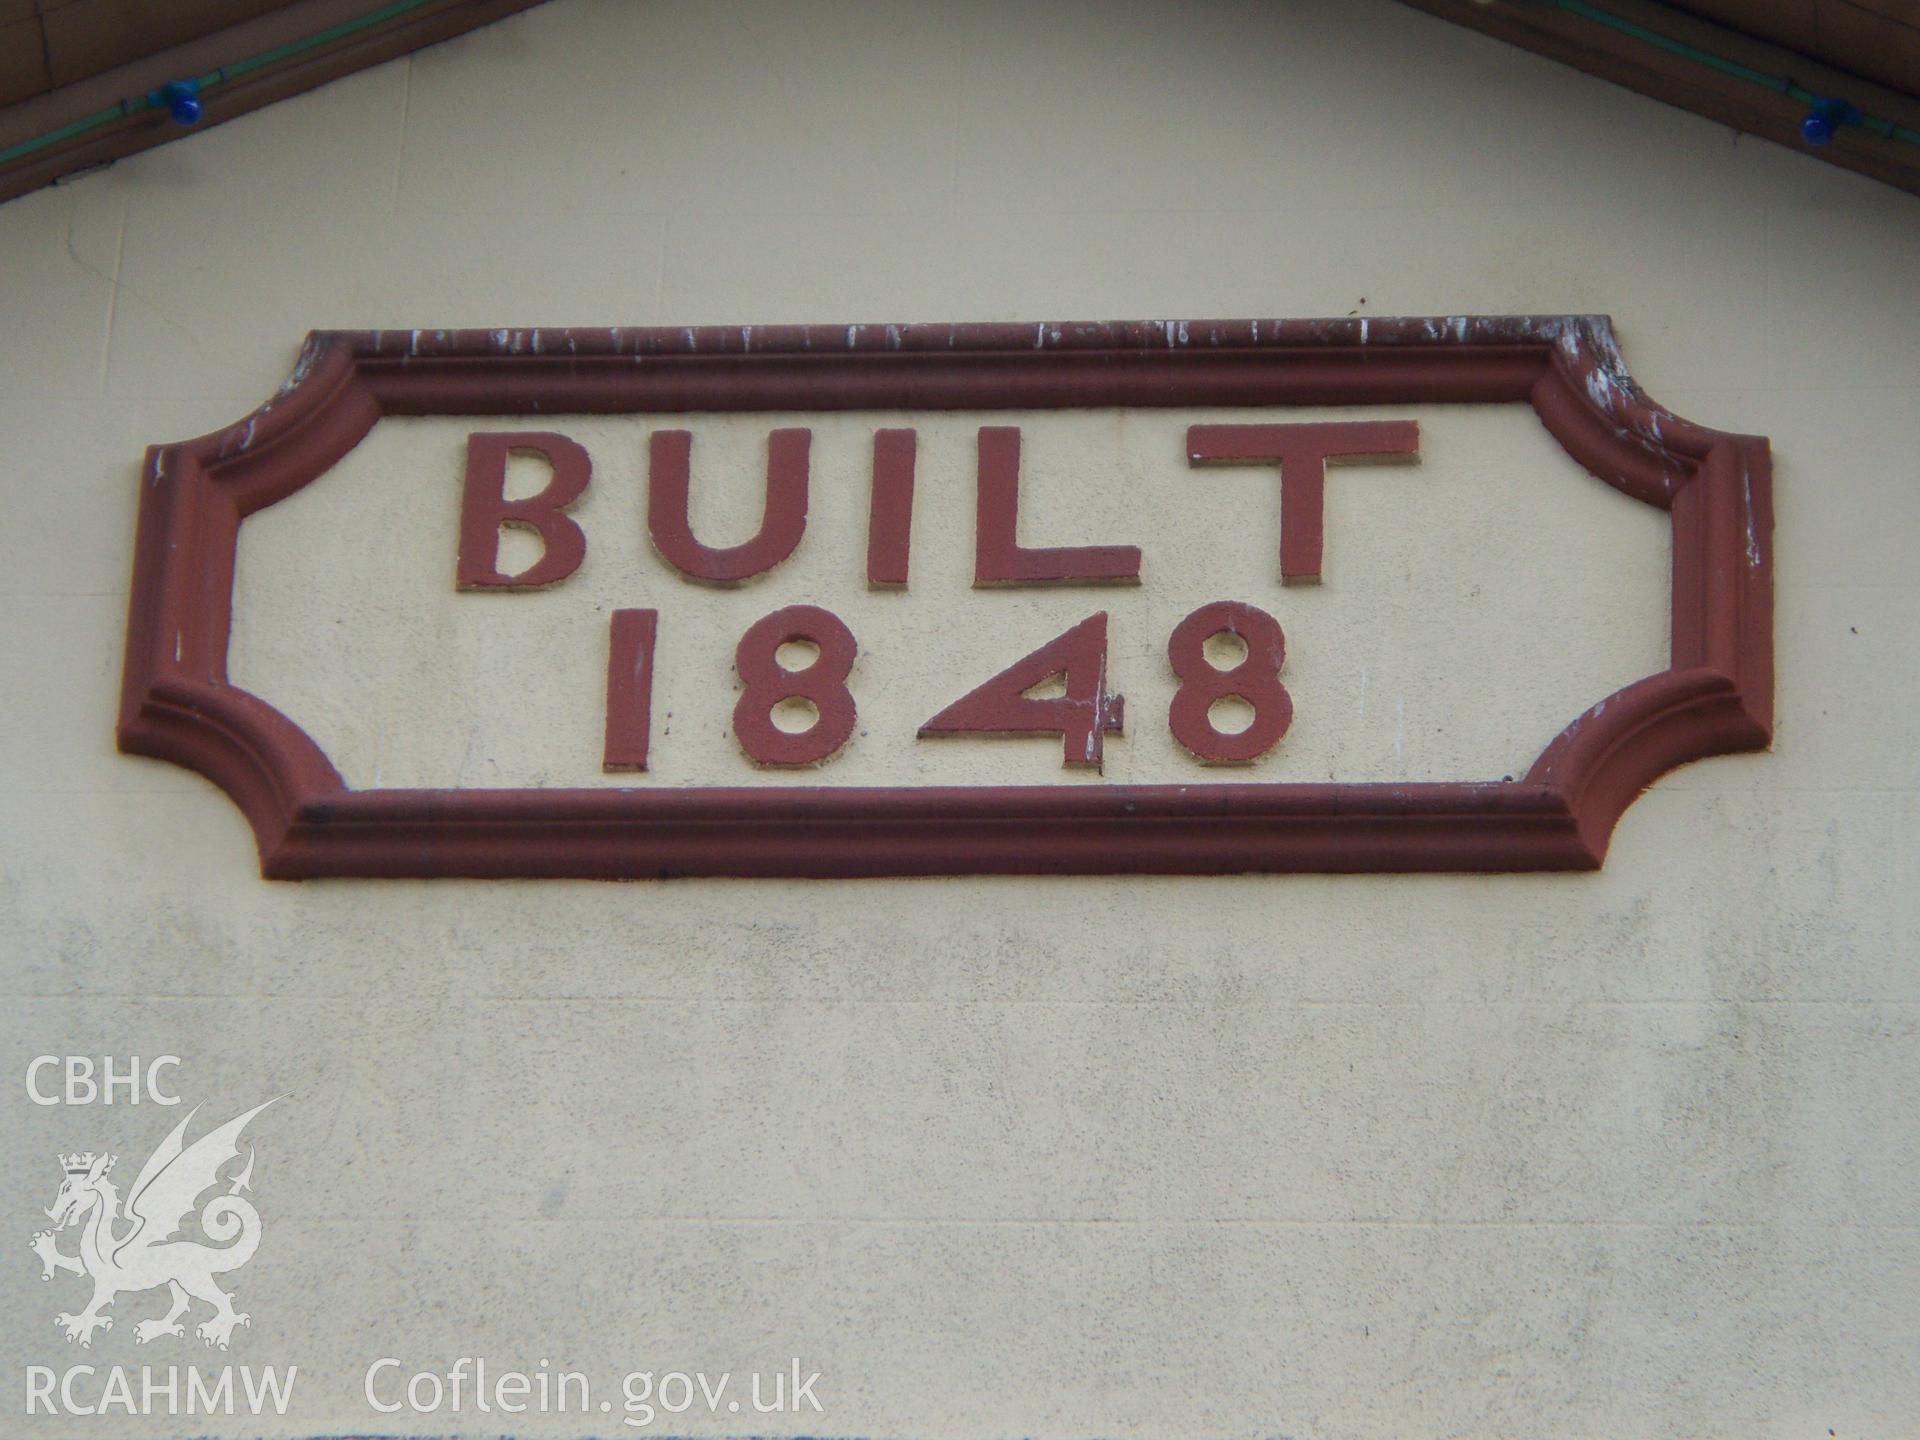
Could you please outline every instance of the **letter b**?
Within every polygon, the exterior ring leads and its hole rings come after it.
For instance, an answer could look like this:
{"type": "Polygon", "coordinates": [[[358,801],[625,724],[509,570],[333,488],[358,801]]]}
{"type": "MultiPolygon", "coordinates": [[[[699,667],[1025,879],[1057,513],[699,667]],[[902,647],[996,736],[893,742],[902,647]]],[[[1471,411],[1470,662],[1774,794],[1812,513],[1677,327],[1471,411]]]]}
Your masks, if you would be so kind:
{"type": "Polygon", "coordinates": [[[553,585],[572,575],[585,559],[586,541],[579,525],[562,513],[585,492],[592,472],[588,454],[579,443],[551,432],[471,433],[470,437],[459,538],[458,585],[460,589],[531,589],[553,585]],[[538,454],[549,464],[553,477],[541,492],[523,500],[507,500],[504,494],[507,456],[515,452],[538,454]],[[544,552],[539,561],[519,575],[504,575],[498,568],[499,531],[508,524],[538,533],[544,552]]]}
{"type": "Polygon", "coordinates": [[[65,1103],[72,1105],[90,1105],[99,1097],[99,1089],[93,1078],[94,1066],[92,1059],[84,1056],[66,1056],[65,1061],[65,1103]]]}

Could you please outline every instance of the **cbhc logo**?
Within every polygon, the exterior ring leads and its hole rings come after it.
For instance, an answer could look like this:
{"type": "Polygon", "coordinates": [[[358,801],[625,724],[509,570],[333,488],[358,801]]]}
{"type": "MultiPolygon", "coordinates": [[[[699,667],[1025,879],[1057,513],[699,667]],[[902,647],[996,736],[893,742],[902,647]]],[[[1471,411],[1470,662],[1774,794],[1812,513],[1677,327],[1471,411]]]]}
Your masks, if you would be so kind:
{"type": "Polygon", "coordinates": [[[126,1057],[124,1070],[117,1068],[116,1056],[102,1056],[97,1065],[93,1057],[44,1055],[33,1058],[26,1071],[27,1092],[32,1102],[40,1106],[114,1104],[116,1092],[124,1092],[122,1103],[137,1104],[144,1098],[163,1107],[180,1104],[180,1096],[162,1091],[160,1081],[161,1070],[181,1064],[179,1056],[165,1055],[155,1058],[143,1069],[139,1056],[126,1057]],[[42,1075],[49,1070],[60,1072],[48,1081],[60,1086],[56,1093],[44,1093],[41,1087],[42,1075]]]}

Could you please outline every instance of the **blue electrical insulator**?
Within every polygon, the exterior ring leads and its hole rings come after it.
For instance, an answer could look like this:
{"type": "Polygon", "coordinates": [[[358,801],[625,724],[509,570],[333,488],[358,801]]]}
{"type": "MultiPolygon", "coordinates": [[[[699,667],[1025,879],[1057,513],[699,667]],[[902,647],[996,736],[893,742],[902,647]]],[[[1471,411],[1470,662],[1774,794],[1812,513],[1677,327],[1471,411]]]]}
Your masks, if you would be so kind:
{"type": "Polygon", "coordinates": [[[190,80],[170,81],[161,95],[171,117],[177,123],[184,126],[191,126],[199,121],[203,114],[203,105],[197,94],[198,87],[196,82],[190,80]]]}
{"type": "Polygon", "coordinates": [[[1816,98],[1800,127],[1803,139],[1811,146],[1819,147],[1828,144],[1841,126],[1861,124],[1865,117],[1859,110],[1843,98],[1816,98]]]}

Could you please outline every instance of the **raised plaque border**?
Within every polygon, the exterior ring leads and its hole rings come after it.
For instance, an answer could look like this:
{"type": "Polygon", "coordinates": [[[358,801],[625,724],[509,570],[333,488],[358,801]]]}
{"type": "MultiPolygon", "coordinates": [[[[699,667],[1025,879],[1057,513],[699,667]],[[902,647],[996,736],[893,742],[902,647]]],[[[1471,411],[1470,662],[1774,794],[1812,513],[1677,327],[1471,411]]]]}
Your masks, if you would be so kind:
{"type": "Polygon", "coordinates": [[[118,736],[121,750],[183,764],[220,785],[251,821],[266,877],[838,877],[958,874],[1521,871],[1597,869],[1619,815],[1653,780],[1687,761],[1769,745],[1772,708],[1770,457],[1766,440],[1694,426],[1656,405],[1630,380],[1604,315],[1430,318],[314,332],[280,393],[236,424],[196,440],[149,448],[143,473],[118,736]],[[1575,716],[1520,780],[1493,782],[809,788],[350,790],[313,739],[262,699],[228,683],[226,665],[238,531],[243,519],[323,475],[385,415],[508,415],[785,410],[1381,405],[1528,402],[1559,443],[1595,476],[1672,517],[1672,663],[1575,716]]]}

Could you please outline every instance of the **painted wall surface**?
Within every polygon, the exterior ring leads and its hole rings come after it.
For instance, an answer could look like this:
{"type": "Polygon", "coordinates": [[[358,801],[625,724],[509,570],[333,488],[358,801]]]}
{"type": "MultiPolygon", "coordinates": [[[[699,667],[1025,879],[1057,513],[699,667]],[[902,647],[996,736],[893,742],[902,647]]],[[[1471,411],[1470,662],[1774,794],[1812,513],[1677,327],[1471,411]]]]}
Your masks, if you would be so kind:
{"type": "MultiPolygon", "coordinates": [[[[524,16],[0,208],[0,584],[0,951],[5,1001],[0,1212],[16,1229],[0,1278],[9,1435],[624,1434],[626,1373],[818,1371],[819,1413],[655,1412],[654,1433],[904,1436],[1897,1436],[1920,1414],[1920,585],[1920,203],[1389,4],[712,6],[558,1],[524,16]],[[197,776],[113,749],[140,451],[227,424],[278,386],[308,329],[1355,314],[1610,312],[1639,381],[1682,416],[1774,441],[1779,709],[1774,751],[1684,769],[1629,810],[1601,873],[1575,876],[602,883],[263,882],[240,812],[197,776]],[[130,1295],[84,1353],[54,1328],[86,1293],[28,1252],[71,1150],[117,1150],[124,1179],[194,1103],[206,1124],[286,1092],[250,1129],[264,1243],[231,1284],[253,1319],[227,1350],[131,1333],[164,1299],[130,1295]],[[286,1415],[25,1415],[27,1367],[299,1366],[286,1415]],[[374,1411],[362,1379],[382,1356],[403,1376],[482,1356],[491,1369],[585,1371],[613,1409],[570,1414],[374,1411]],[[36,1105],[23,1078],[40,1055],[177,1057],[178,1107],[36,1105]]],[[[1570,712],[1660,659],[1660,518],[1591,481],[1513,416],[1425,414],[1422,467],[1329,484],[1329,567],[1352,564],[1342,644],[1295,650],[1306,760],[1343,778],[1523,765],[1570,712]],[[1461,530],[1409,486],[1488,487],[1557,464],[1547,540],[1461,530]],[[1438,608],[1409,614],[1374,587],[1418,557],[1438,608]],[[1578,624],[1564,654],[1514,619],[1532,610],[1578,624]]],[[[242,540],[235,676],[286,702],[362,784],[599,778],[528,743],[535,718],[591,751],[601,639],[543,649],[540,616],[634,602],[644,421],[578,426],[614,463],[581,518],[604,551],[565,593],[454,599],[450,564],[460,424],[393,425],[242,540]],[[404,505],[366,476],[410,464],[437,476],[404,505]],[[473,607],[492,600],[519,647],[489,647],[473,607]]],[[[915,565],[966,616],[965,421],[945,419],[952,485],[927,482],[915,565]]],[[[1017,656],[920,612],[931,685],[875,713],[903,724],[1017,656]]],[[[965,744],[917,761],[903,748],[844,778],[1052,779],[1058,753],[965,744]]],[[[1008,600],[1037,641],[1098,604],[1162,630],[1187,590],[1008,600]]],[[[761,418],[695,426],[740,483],[697,520],[746,527],[761,418]]],[[[1126,513],[1044,508],[1099,494],[1099,474],[1061,462],[1033,518],[1089,542],[1126,513]]],[[[1192,513],[1160,501],[1148,524],[1199,599],[1209,558],[1192,513]]],[[[859,492],[826,489],[819,564],[857,565],[859,492]]],[[[854,475],[868,416],[816,422],[822,463],[854,475]]],[[[702,623],[724,636],[799,590],[733,594],[702,623]]],[[[736,759],[715,734],[662,783],[703,781],[736,759]]],[[[1178,762],[1147,730],[1122,766],[1178,762]]],[[[1270,529],[1230,547],[1270,558],[1270,529]]]]}

